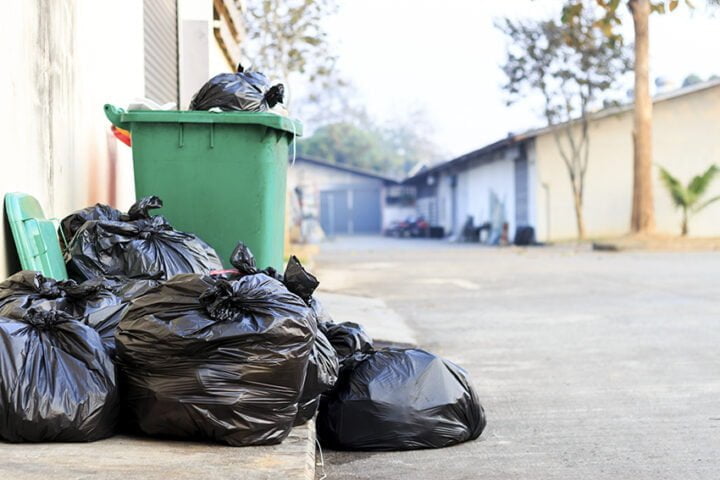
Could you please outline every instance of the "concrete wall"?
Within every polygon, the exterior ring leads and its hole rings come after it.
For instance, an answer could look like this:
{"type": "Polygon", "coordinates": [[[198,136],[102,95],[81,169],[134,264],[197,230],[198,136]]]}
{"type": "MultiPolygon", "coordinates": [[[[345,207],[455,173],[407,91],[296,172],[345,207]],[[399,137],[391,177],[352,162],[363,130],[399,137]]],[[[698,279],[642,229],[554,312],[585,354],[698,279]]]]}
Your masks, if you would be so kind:
{"type": "MultiPolygon", "coordinates": [[[[632,111],[627,111],[593,121],[590,130],[590,157],[586,180],[586,190],[584,211],[587,233],[589,237],[606,237],[626,234],[629,230],[632,193],[632,111]]],[[[720,85],[655,103],[653,123],[653,162],[666,168],[685,183],[714,163],[720,164],[720,85]]],[[[535,204],[538,221],[538,237],[542,240],[557,240],[575,238],[576,224],[568,175],[551,134],[537,136],[535,154],[537,165],[537,177],[534,188],[538,195],[538,200],[535,204]],[[545,202],[550,202],[550,219],[547,218],[545,202]],[[546,233],[548,222],[551,232],[546,233]]],[[[654,168],[653,173],[657,232],[667,234],[680,234],[680,213],[672,205],[670,197],[659,179],[658,171],[654,168]]],[[[690,220],[690,234],[696,236],[720,236],[720,201],[690,220]]],[[[706,198],[720,194],[720,180],[716,180],[706,198]]]]}
{"type": "Polygon", "coordinates": [[[180,71],[180,109],[186,109],[195,93],[206,83],[208,79],[218,74],[235,71],[236,66],[229,65],[213,33],[213,2],[202,0],[178,0],[179,29],[180,71]]]}
{"type": "MultiPolygon", "coordinates": [[[[0,118],[0,195],[14,190],[26,192],[38,197],[48,217],[58,217],[93,202],[114,200],[123,207],[133,198],[132,167],[128,150],[110,137],[102,108],[104,103],[125,104],[144,90],[143,54],[142,2],[124,2],[121,7],[93,0],[27,0],[3,9],[0,25],[0,63],[4,66],[0,81],[0,99],[4,113],[0,118]],[[115,181],[110,173],[116,169],[115,181]]],[[[4,277],[18,268],[12,238],[5,227],[0,235],[0,277],[4,277]]]]}

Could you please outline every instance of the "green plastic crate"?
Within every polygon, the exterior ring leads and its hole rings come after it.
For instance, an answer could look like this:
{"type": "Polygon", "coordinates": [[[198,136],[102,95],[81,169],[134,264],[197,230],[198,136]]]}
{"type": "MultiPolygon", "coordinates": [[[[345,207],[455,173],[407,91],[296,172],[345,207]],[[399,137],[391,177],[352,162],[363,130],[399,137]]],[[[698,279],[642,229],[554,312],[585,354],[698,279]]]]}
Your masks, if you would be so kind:
{"type": "Polygon", "coordinates": [[[286,182],[289,147],[294,138],[302,134],[302,125],[298,121],[272,113],[183,111],[124,111],[111,105],[105,105],[106,116],[115,126],[131,131],[136,196],[158,195],[165,205],[160,211],[177,229],[194,233],[214,247],[225,265],[229,267],[229,256],[239,240],[248,245],[255,255],[259,267],[271,266],[280,270],[283,264],[286,182]]]}

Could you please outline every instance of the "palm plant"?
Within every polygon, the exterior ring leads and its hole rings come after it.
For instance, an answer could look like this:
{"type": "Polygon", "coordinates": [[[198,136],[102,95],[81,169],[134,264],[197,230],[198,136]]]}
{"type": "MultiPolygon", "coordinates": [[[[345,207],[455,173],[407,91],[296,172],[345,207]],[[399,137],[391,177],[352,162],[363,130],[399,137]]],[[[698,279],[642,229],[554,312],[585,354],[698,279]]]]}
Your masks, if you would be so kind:
{"type": "Polygon", "coordinates": [[[705,201],[700,201],[701,197],[705,194],[714,178],[720,170],[716,165],[711,165],[705,172],[694,177],[687,186],[682,185],[679,180],[662,167],[659,167],[661,179],[669,192],[676,207],[682,209],[683,216],[682,223],[682,235],[686,236],[688,232],[688,220],[690,215],[698,212],[714,202],[720,199],[720,195],[711,198],[705,201]]]}

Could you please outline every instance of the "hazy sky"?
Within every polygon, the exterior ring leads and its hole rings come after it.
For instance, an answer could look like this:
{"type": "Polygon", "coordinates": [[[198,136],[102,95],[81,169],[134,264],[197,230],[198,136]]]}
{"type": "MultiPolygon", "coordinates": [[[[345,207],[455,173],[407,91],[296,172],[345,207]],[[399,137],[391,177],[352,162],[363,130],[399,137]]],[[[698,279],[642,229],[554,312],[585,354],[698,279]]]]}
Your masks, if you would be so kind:
{"type": "MultiPolygon", "coordinates": [[[[505,96],[501,88],[504,78],[499,66],[504,59],[505,39],[493,26],[494,20],[501,17],[546,17],[558,15],[563,2],[559,0],[340,0],[340,10],[328,23],[330,38],[338,55],[340,73],[351,81],[372,115],[385,122],[419,109],[425,110],[434,130],[434,141],[451,155],[458,155],[504,137],[509,131],[516,132],[541,125],[542,121],[527,102],[505,107],[505,96]]],[[[651,22],[651,78],[662,76],[680,84],[687,74],[697,73],[704,79],[714,73],[720,74],[720,13],[712,19],[702,7],[692,13],[683,6],[665,16],[653,15],[651,22]]]]}

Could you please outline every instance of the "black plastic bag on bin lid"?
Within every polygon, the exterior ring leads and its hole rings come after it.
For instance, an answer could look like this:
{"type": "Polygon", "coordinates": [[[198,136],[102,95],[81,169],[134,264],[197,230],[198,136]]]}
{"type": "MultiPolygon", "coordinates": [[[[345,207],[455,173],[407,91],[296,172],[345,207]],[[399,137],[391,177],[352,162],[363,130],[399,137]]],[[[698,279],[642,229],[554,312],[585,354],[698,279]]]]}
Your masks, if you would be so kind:
{"type": "Polygon", "coordinates": [[[261,112],[266,111],[283,102],[284,92],[284,87],[281,83],[272,86],[264,74],[257,72],[245,72],[242,65],[238,65],[238,71],[234,73],[226,73],[217,75],[212,78],[194,95],[189,106],[189,110],[209,110],[213,108],[218,108],[225,111],[248,111],[261,112]]]}
{"type": "Polygon", "coordinates": [[[286,267],[283,278],[283,282],[289,290],[299,296],[307,302],[320,284],[316,277],[305,270],[297,257],[293,255],[289,260],[286,267]]]}
{"type": "Polygon", "coordinates": [[[12,442],[45,442],[50,441],[81,442],[98,440],[113,435],[120,408],[114,366],[97,333],[78,319],[65,312],[54,310],[38,310],[30,308],[21,320],[0,317],[0,374],[0,438],[12,442]]]}
{"type": "Polygon", "coordinates": [[[88,221],[78,230],[68,245],[69,259],[67,263],[69,273],[76,279],[85,280],[97,277],[122,276],[133,278],[144,278],[167,279],[179,273],[208,273],[223,267],[213,248],[193,234],[175,230],[163,216],[150,217],[148,211],[163,204],[157,197],[146,197],[131,207],[127,221],[88,221]]]}
{"type": "Polygon", "coordinates": [[[202,275],[187,274],[177,276],[134,300],[120,322],[117,332],[117,361],[126,390],[125,403],[131,421],[143,432],[152,435],[215,440],[236,446],[280,443],[289,434],[296,416],[299,398],[315,333],[313,313],[300,298],[288,291],[281,283],[262,274],[248,275],[230,281],[202,275]]]}
{"type": "Polygon", "coordinates": [[[387,349],[368,354],[352,368],[344,371],[334,390],[322,397],[317,426],[321,445],[334,449],[353,450],[402,450],[444,447],[479,438],[486,424],[484,411],[465,371],[453,363],[420,349],[387,349]]]}

